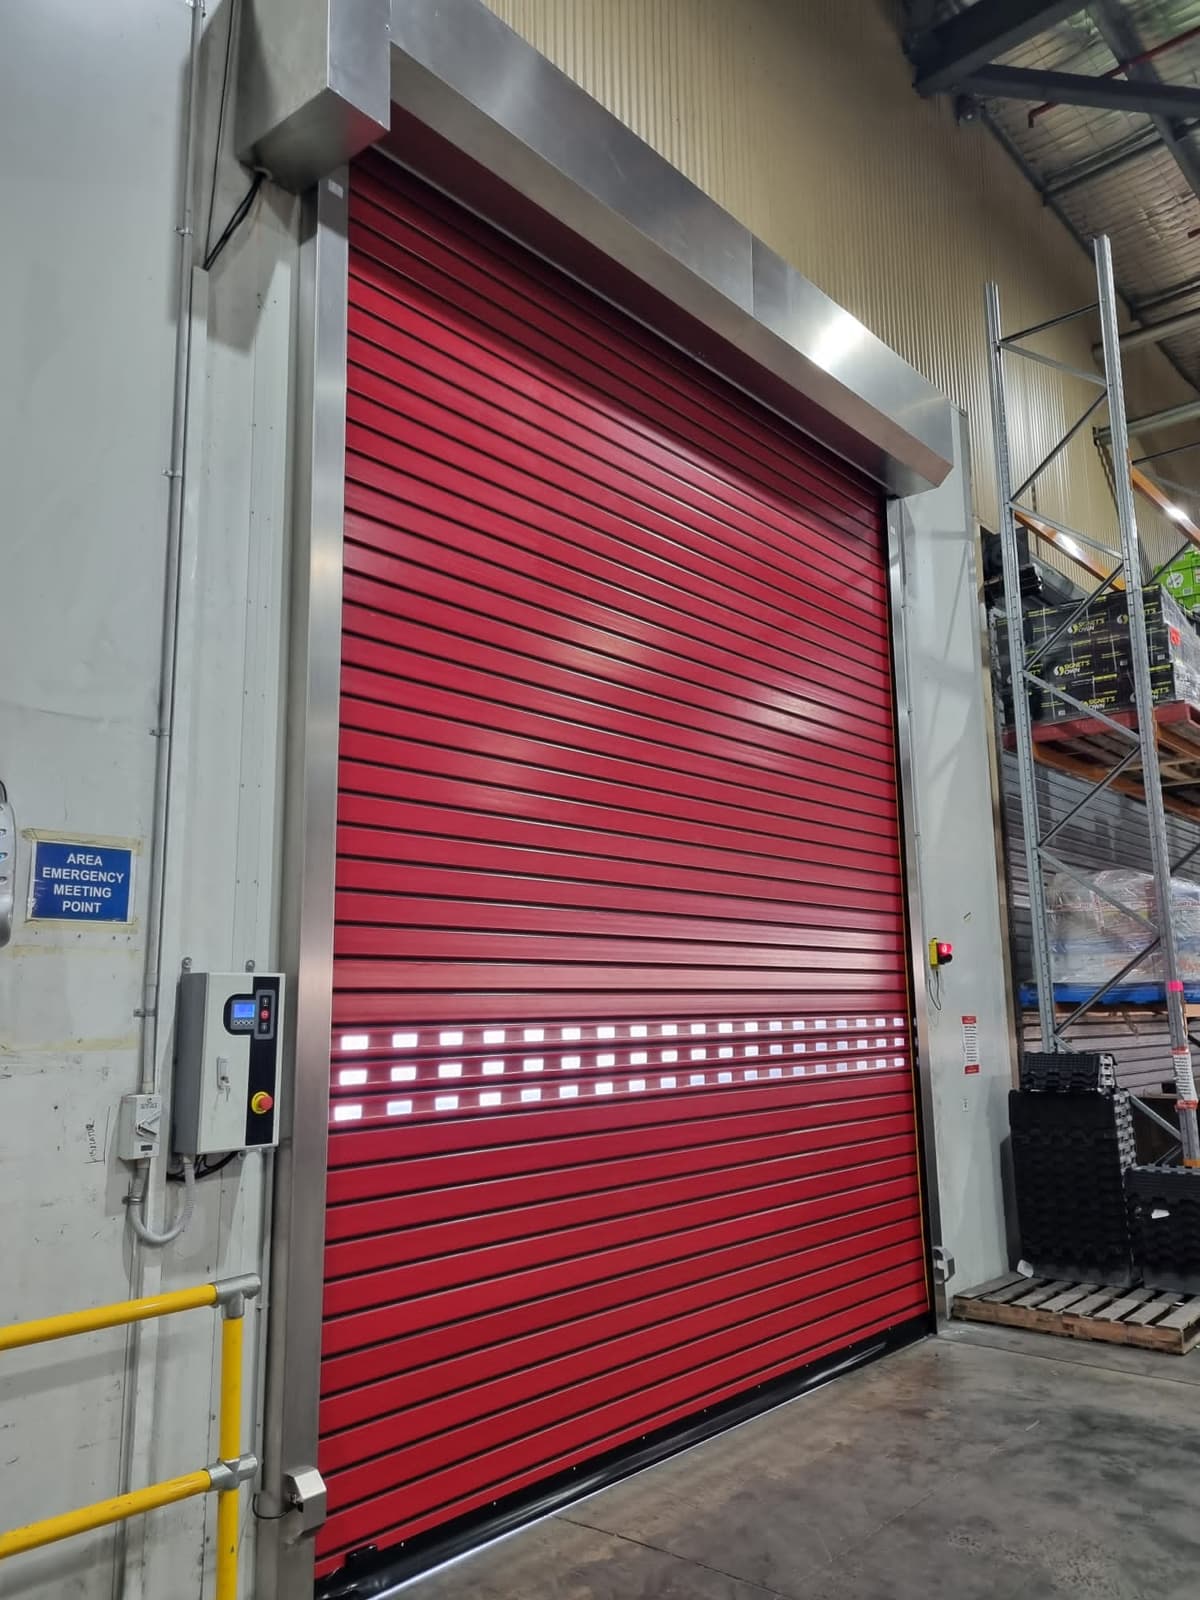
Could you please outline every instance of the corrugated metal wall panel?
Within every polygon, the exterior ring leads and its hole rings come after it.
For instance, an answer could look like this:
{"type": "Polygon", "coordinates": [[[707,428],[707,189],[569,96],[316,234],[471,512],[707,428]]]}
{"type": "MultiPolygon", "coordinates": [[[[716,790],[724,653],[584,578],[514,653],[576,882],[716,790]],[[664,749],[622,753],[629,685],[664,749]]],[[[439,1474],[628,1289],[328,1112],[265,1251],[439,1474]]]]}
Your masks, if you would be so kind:
{"type": "MultiPolygon", "coordinates": [[[[983,126],[957,128],[948,99],[919,100],[899,43],[899,12],[874,0],[488,0],[491,8],[736,217],[894,347],[966,411],[970,422],[977,514],[996,526],[982,297],[985,280],[998,279],[1008,327],[1027,325],[1094,299],[1094,280],[1084,255],[983,126]]],[[[1113,502],[1086,429],[1037,486],[1042,509],[1115,541],[1113,502]]],[[[1012,364],[1022,459],[1039,459],[1094,394],[1029,363],[1012,364]]],[[[1129,412],[1134,416],[1192,397],[1192,391],[1157,351],[1130,363],[1129,412]]],[[[1041,348],[1090,369],[1093,330],[1083,321],[1047,338],[1041,348]]],[[[1148,513],[1144,534],[1156,562],[1178,543],[1165,520],[1148,513]]],[[[1073,570],[1066,558],[1049,555],[1050,563],[1073,570]]]]}
{"type": "Polygon", "coordinates": [[[323,1573],[364,1543],[393,1544],[922,1313],[927,1308],[900,854],[883,510],[879,489],[379,157],[352,171],[345,564],[332,1092],[320,1461],[330,1486],[330,1515],[317,1544],[323,1573]]]}
{"type": "MultiPolygon", "coordinates": [[[[1107,792],[1096,796],[1082,814],[1059,833],[1055,846],[1070,861],[1092,871],[1121,866],[1148,872],[1150,864],[1144,809],[1129,799],[1107,792]]],[[[1080,1022],[1071,1034],[1083,1049],[1110,1049],[1117,1059],[1119,1079],[1128,1088],[1154,1089],[1171,1076],[1169,1033],[1164,1015],[1102,1006],[1080,1022]]],[[[1005,753],[1000,764],[1014,978],[1018,985],[1029,980],[1032,969],[1027,866],[1020,817],[1016,756],[1005,753]]],[[[1038,792],[1043,826],[1049,828],[1086,794],[1086,786],[1069,775],[1038,767],[1038,792]]],[[[1169,816],[1168,829],[1173,858],[1179,859],[1200,840],[1200,828],[1169,816]]],[[[1024,1017],[1026,1043],[1037,1049],[1038,1028],[1036,1012],[1024,1017]]],[[[1185,875],[1200,878],[1194,869],[1185,875]]]]}

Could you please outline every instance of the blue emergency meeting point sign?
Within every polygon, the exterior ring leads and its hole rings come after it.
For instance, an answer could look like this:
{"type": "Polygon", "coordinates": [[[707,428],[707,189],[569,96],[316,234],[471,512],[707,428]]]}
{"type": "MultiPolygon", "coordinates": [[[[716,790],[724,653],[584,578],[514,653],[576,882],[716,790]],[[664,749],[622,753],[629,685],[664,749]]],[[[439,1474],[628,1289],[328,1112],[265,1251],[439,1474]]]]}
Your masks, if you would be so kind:
{"type": "Polygon", "coordinates": [[[128,922],[130,917],[133,850],[97,844],[38,841],[34,842],[29,901],[29,919],[81,922],[128,922]]]}

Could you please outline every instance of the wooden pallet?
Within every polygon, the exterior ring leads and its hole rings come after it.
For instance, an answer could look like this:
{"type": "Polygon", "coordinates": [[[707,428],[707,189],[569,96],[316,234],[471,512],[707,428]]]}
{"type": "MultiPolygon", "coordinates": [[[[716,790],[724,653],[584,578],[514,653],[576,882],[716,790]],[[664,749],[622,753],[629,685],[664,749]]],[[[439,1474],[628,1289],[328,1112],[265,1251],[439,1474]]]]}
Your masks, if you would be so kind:
{"type": "Polygon", "coordinates": [[[1184,1356],[1200,1341],[1200,1296],[1035,1278],[1009,1273],[954,1298],[951,1314],[960,1319],[1004,1325],[1075,1338],[1125,1344],[1184,1356]]]}
{"type": "MultiPolygon", "coordinates": [[[[1200,709],[1180,700],[1158,704],[1154,714],[1165,809],[1193,821],[1200,820],[1200,709]]],[[[1036,723],[1032,729],[1035,760],[1088,782],[1098,783],[1131,748],[1106,724],[1093,717],[1079,717],[1068,721],[1036,723]]],[[[1111,784],[1113,790],[1144,802],[1145,790],[1137,762],[1111,784]]],[[[1107,713],[1113,721],[1132,730],[1137,726],[1135,713],[1129,710],[1117,710],[1107,713]]],[[[1008,729],[1004,742],[1011,748],[1015,742],[1015,735],[1008,729]]]]}

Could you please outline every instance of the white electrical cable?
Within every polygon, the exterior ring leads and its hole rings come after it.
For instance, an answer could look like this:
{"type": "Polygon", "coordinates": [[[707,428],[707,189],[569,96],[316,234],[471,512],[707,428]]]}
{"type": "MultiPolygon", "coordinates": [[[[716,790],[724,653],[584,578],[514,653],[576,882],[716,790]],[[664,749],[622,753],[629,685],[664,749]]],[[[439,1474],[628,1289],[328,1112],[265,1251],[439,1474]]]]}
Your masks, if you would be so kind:
{"type": "Polygon", "coordinates": [[[139,1213],[145,1185],[145,1168],[140,1169],[134,1180],[127,1201],[129,1221],[137,1237],[148,1245],[155,1247],[166,1246],[182,1236],[190,1224],[194,1209],[196,1186],[194,1159],[185,1156],[182,1160],[183,1169],[184,1199],[176,1220],[167,1231],[158,1232],[149,1227],[139,1213]]]}

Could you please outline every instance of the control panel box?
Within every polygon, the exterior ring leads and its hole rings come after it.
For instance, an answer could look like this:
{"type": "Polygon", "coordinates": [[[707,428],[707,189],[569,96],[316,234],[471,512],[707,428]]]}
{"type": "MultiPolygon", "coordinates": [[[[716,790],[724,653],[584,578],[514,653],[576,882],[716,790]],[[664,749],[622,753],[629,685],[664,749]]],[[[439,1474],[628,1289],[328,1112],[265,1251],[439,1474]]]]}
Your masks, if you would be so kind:
{"type": "Polygon", "coordinates": [[[231,974],[188,972],[179,981],[173,1114],[173,1150],[184,1156],[212,1155],[274,1145],[279,1141],[279,1066],[282,1045],[284,977],[279,974],[244,972],[231,974]]]}

